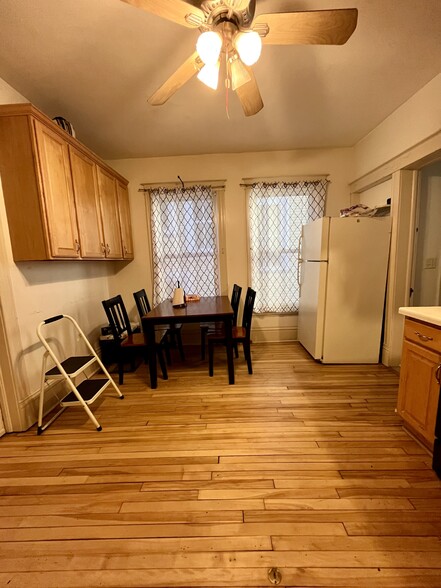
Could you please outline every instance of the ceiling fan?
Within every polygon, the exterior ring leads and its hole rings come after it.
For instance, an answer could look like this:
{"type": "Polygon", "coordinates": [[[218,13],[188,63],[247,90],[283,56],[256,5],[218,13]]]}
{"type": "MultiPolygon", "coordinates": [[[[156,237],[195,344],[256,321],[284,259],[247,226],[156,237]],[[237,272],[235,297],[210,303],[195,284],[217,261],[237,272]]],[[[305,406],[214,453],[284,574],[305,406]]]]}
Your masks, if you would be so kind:
{"type": "Polygon", "coordinates": [[[152,105],[162,105],[181,87],[195,75],[209,87],[216,89],[218,81],[221,60],[225,63],[227,88],[231,87],[236,93],[246,116],[254,115],[263,108],[263,102],[251,67],[259,58],[262,45],[320,44],[341,45],[347,41],[356,28],[358,9],[342,9],[262,14],[255,17],[256,0],[203,0],[199,8],[183,0],[121,0],[131,5],[189,28],[197,28],[201,31],[195,51],[165,82],[147,101],[152,105]]]}

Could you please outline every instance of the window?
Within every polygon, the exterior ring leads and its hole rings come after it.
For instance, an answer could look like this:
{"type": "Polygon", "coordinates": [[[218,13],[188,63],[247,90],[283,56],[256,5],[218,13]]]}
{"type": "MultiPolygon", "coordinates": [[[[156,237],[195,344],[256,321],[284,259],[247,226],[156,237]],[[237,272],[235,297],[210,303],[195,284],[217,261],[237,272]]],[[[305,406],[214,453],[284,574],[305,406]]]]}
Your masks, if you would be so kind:
{"type": "Polygon", "coordinates": [[[182,288],[188,293],[196,293],[202,296],[212,296],[220,294],[220,277],[217,230],[217,207],[219,194],[217,190],[208,186],[196,186],[189,188],[170,189],[162,188],[150,190],[151,219],[153,261],[153,300],[155,304],[171,297],[179,281],[182,288]]]}
{"type": "Polygon", "coordinates": [[[298,310],[299,289],[297,277],[298,267],[298,250],[302,225],[323,216],[328,180],[285,183],[255,183],[248,187],[249,198],[250,261],[252,286],[256,291],[255,313],[291,313],[298,310]]]}

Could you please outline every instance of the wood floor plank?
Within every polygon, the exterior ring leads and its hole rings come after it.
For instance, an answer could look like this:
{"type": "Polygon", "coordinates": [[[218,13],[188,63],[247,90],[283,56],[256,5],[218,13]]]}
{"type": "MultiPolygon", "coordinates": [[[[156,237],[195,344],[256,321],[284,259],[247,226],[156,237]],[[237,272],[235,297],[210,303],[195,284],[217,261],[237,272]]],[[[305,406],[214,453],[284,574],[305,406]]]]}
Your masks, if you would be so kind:
{"type": "Polygon", "coordinates": [[[107,555],[91,555],[59,556],[24,556],[20,558],[6,558],[2,560],[2,571],[25,572],[47,570],[51,571],[64,570],[92,570],[111,569],[115,570],[128,569],[161,569],[166,570],[175,567],[182,569],[193,569],[202,568],[209,569],[224,568],[228,562],[230,568],[263,568],[278,567],[282,569],[295,567],[308,568],[392,568],[441,570],[440,552],[402,551],[278,551],[268,550],[256,552],[222,552],[221,556],[217,553],[199,552],[175,553],[167,552],[121,555],[117,554],[107,555]]]}
{"type": "Polygon", "coordinates": [[[157,390],[148,388],[146,364],[124,375],[123,402],[106,392],[92,407],[104,429],[97,434],[82,409],[67,409],[40,437],[34,429],[0,438],[0,586],[35,588],[124,588],[153,586],[160,588],[261,587],[270,585],[268,568],[278,567],[283,577],[280,586],[306,588],[441,587],[441,482],[430,468],[431,456],[403,430],[401,419],[395,411],[399,374],[381,365],[323,365],[313,361],[298,343],[262,344],[252,346],[253,375],[249,376],[242,352],[235,362],[236,384],[228,385],[225,354],[216,351],[214,378],[208,377],[206,362],[201,362],[198,349],[188,349],[185,363],[174,353],[168,381],[159,380],[157,390]]]}
{"type": "Polygon", "coordinates": [[[102,525],[94,526],[81,525],[65,527],[61,526],[53,527],[16,528],[0,529],[0,542],[25,541],[39,541],[43,540],[123,538],[163,537],[248,536],[267,534],[267,536],[276,535],[290,535],[295,534],[313,536],[333,535],[332,536],[347,535],[343,523],[280,523],[276,522],[271,524],[263,523],[250,523],[198,524],[194,523],[190,524],[181,523],[165,524],[102,525]]]}
{"type": "MultiPolygon", "coordinates": [[[[150,569],[147,576],[145,570],[134,569],[93,571],[33,572],[18,572],[0,573],[0,582],[12,588],[20,588],[25,585],[31,588],[39,588],[43,585],[47,588],[76,588],[80,586],[98,586],[106,588],[118,588],[171,587],[207,587],[232,586],[236,588],[255,586],[268,586],[267,568],[240,569],[231,567],[199,569],[175,568],[166,570],[150,569]]],[[[439,570],[405,569],[404,570],[372,568],[345,568],[344,570],[332,568],[284,568],[283,575],[284,586],[315,587],[351,587],[370,588],[375,585],[381,588],[397,588],[403,586],[439,588],[439,570]]]]}
{"type": "MultiPolygon", "coordinates": [[[[30,541],[1,544],[1,551],[2,557],[16,557],[18,552],[28,557],[34,556],[61,555],[75,552],[76,555],[115,555],[127,554],[131,555],[151,553],[197,552],[254,551],[272,550],[271,538],[267,536],[257,536],[246,536],[230,537],[226,536],[178,537],[159,537],[136,539],[101,539],[73,540],[30,541]]],[[[417,550],[418,543],[412,543],[412,549],[417,550]]],[[[425,544],[424,549],[430,550],[431,545],[425,544]]]]}
{"type": "Polygon", "coordinates": [[[309,552],[317,550],[320,551],[341,551],[364,552],[377,551],[380,547],[382,551],[390,552],[392,551],[411,552],[441,552],[441,541],[439,537],[416,537],[398,536],[388,537],[382,536],[380,540],[375,536],[318,537],[294,536],[273,536],[272,539],[273,548],[277,550],[300,551],[309,552]]]}

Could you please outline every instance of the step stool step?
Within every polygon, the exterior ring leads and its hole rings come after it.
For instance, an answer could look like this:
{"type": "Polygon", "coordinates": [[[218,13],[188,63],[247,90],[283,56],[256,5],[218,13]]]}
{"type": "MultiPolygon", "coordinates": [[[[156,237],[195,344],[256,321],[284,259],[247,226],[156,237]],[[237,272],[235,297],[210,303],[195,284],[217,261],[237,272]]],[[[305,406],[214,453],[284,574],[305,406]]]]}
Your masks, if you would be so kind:
{"type": "MultiPolygon", "coordinates": [[[[88,405],[91,404],[110,383],[110,380],[104,379],[94,379],[90,380],[86,380],[82,382],[77,387],[79,394],[88,405]]],[[[72,390],[61,402],[61,406],[80,405],[80,402],[72,390]]]]}
{"type": "MultiPolygon", "coordinates": [[[[62,361],[61,364],[63,368],[69,376],[74,377],[80,373],[86,367],[96,361],[96,358],[93,356],[72,356],[62,361]]],[[[56,379],[59,378],[64,378],[64,377],[56,366],[45,373],[46,378],[56,379]]]]}

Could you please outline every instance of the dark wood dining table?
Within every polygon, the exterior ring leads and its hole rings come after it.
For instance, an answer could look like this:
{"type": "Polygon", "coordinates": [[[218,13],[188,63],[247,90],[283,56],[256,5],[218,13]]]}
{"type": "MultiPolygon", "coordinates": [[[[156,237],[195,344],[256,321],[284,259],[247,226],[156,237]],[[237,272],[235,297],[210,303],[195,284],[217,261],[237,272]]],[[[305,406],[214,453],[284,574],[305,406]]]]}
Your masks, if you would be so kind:
{"type": "MultiPolygon", "coordinates": [[[[215,296],[211,297],[201,297],[199,301],[191,301],[183,308],[173,307],[170,300],[166,300],[155,307],[148,313],[142,317],[143,328],[148,341],[153,341],[155,334],[155,325],[172,325],[178,323],[224,322],[229,384],[234,384],[234,368],[232,338],[232,326],[234,313],[228,296],[215,296]]],[[[157,369],[155,345],[148,345],[150,382],[151,388],[157,388],[157,369]]]]}

